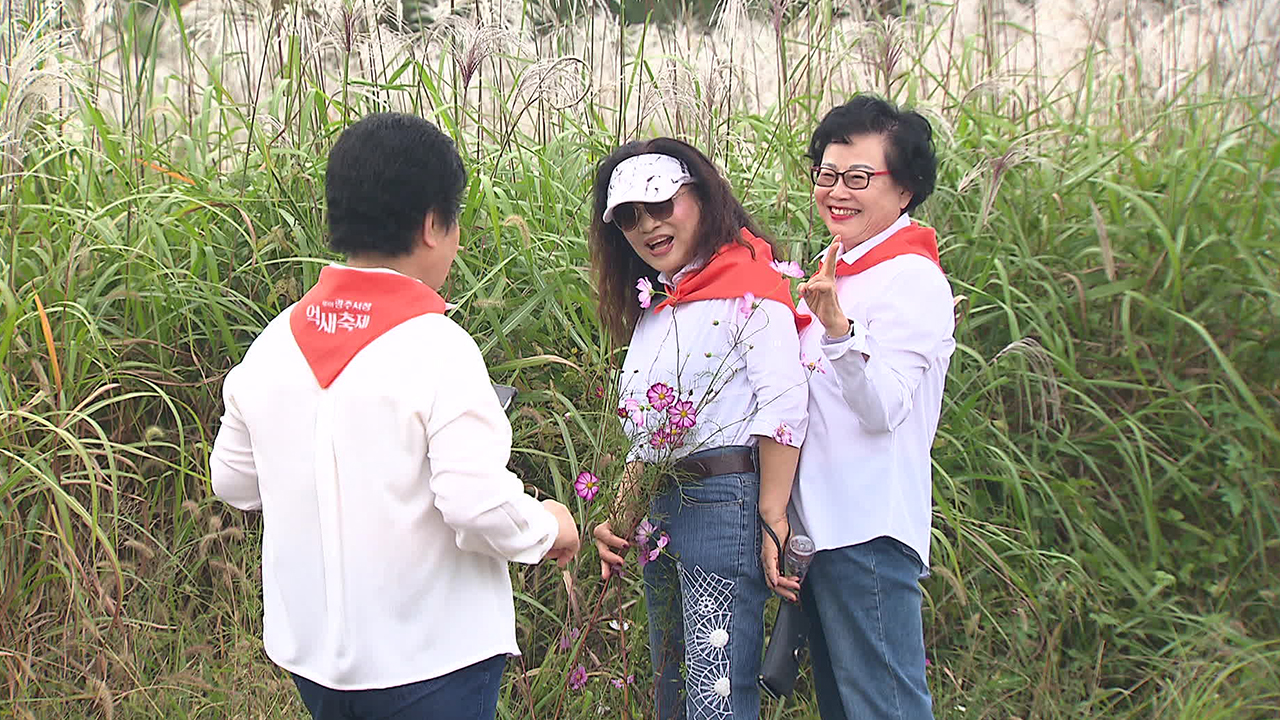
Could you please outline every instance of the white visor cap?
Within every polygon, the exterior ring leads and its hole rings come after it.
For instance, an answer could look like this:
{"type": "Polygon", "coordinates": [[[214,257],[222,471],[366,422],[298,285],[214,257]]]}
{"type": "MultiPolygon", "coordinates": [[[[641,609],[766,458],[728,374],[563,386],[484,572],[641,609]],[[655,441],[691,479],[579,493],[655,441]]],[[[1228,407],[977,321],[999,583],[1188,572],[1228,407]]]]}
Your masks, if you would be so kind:
{"type": "Polygon", "coordinates": [[[693,180],[684,163],[675,157],[657,153],[647,153],[624,159],[614,169],[608,187],[607,205],[602,220],[611,223],[614,209],[620,205],[631,202],[661,202],[672,198],[681,186],[693,180]]]}

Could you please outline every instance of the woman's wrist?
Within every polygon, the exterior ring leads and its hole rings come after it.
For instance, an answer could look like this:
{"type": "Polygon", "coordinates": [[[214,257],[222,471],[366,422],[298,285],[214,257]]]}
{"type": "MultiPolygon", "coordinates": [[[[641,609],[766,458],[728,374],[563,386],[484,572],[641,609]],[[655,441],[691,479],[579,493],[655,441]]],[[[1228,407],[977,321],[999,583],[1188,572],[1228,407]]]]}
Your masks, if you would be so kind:
{"type": "Polygon", "coordinates": [[[833,319],[829,320],[823,319],[824,330],[827,337],[831,339],[837,339],[842,338],[850,334],[852,326],[849,320],[842,316],[837,320],[833,319]]]}
{"type": "Polygon", "coordinates": [[[787,518],[786,506],[784,505],[780,508],[771,508],[761,505],[760,510],[761,518],[768,523],[773,524],[787,518]]]}

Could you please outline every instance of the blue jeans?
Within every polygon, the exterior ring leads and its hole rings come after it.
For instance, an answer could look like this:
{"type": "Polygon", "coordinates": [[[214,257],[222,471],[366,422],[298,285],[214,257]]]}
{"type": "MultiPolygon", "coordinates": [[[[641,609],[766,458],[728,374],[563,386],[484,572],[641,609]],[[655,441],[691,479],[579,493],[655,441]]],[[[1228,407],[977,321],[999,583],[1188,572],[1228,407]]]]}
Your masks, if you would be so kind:
{"type": "Polygon", "coordinates": [[[656,674],[655,689],[658,720],[713,719],[756,720],[759,716],[760,702],[757,678],[762,657],[764,604],[770,594],[761,569],[758,515],[759,476],[755,472],[715,476],[669,487],[651,503],[651,522],[670,535],[668,550],[644,568],[651,655],[656,674]]]}
{"type": "Polygon", "coordinates": [[[918,582],[924,567],[915,552],[894,538],[883,536],[861,544],[816,553],[804,582],[800,600],[810,621],[810,649],[821,720],[923,720],[932,719],[931,698],[926,681],[922,617],[922,594],[918,582]]]}
{"type": "Polygon", "coordinates": [[[306,706],[315,720],[491,720],[495,717],[502,676],[506,660],[505,655],[499,655],[439,677],[385,689],[346,691],[333,690],[294,674],[293,678],[306,706]]]}

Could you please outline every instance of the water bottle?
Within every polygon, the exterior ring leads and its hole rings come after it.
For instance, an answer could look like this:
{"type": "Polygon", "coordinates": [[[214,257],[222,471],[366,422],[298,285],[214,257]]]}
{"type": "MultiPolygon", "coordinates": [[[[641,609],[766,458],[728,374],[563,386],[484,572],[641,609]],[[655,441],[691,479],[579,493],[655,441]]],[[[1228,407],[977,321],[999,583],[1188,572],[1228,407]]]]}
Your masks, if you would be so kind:
{"type": "Polygon", "coordinates": [[[806,535],[793,535],[789,541],[784,559],[784,573],[788,576],[798,577],[802,584],[816,550],[814,542],[806,535]]]}
{"type": "MultiPolygon", "coordinates": [[[[780,699],[790,694],[796,682],[801,660],[800,655],[807,642],[808,626],[807,618],[798,603],[783,602],[780,606],[757,681],[762,690],[775,699],[780,699]]],[[[788,543],[784,559],[784,571],[786,575],[798,577],[803,582],[817,548],[810,538],[804,535],[794,535],[788,543]]]]}

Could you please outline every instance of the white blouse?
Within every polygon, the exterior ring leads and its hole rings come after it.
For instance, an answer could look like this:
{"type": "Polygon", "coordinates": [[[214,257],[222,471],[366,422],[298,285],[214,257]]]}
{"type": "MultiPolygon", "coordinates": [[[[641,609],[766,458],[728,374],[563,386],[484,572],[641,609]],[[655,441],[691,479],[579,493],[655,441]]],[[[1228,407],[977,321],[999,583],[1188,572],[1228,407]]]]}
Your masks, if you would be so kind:
{"type": "MultiPolygon", "coordinates": [[[[678,458],[700,450],[729,445],[756,445],[762,435],[797,448],[804,441],[807,425],[808,390],[805,371],[799,360],[799,341],[791,308],[777,301],[735,298],[698,300],[643,313],[636,327],[619,377],[622,421],[634,445],[627,459],[654,462],[678,458]],[[663,387],[670,389],[671,398],[664,397],[663,387]]],[[[681,275],[659,279],[673,285],[681,275]]],[[[680,272],[692,272],[699,266],[693,265],[680,272]]],[[[655,295],[654,304],[664,296],[655,295]]]]}
{"type": "MultiPolygon", "coordinates": [[[[930,452],[939,420],[945,378],[955,345],[952,292],[945,276],[931,260],[917,255],[903,255],[883,262],[855,275],[837,277],[836,289],[842,308],[853,324],[851,337],[827,339],[821,324],[815,321],[800,336],[805,362],[812,370],[809,408],[812,422],[802,454],[792,500],[802,523],[819,550],[839,548],[889,535],[913,549],[927,568],[929,564],[932,466],[930,452]]],[[[851,264],[911,221],[904,213],[890,228],[840,256],[851,264]]]]}
{"type": "Polygon", "coordinates": [[[506,562],[537,563],[557,537],[557,521],[507,468],[512,430],[490,383],[482,356],[470,335],[443,314],[415,316],[376,339],[358,353],[327,389],[320,388],[292,335],[288,310],[269,324],[224,382],[225,412],[210,460],[213,491],[238,509],[262,509],[264,528],[262,555],[265,650],[275,664],[338,691],[383,688],[435,678],[499,654],[517,654],[513,596],[506,562]]]}

